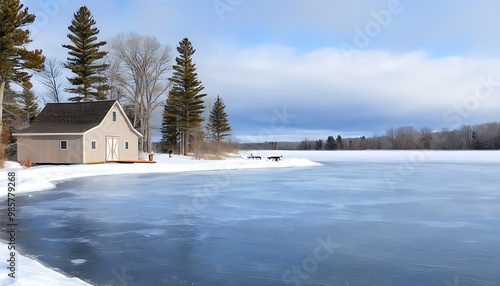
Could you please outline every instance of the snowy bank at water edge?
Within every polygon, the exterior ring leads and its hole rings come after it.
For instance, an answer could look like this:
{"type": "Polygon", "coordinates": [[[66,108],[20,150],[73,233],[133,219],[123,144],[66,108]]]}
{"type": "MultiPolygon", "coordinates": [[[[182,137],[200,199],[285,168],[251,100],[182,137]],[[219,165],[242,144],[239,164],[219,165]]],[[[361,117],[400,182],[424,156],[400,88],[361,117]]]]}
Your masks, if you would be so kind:
{"type": "MultiPolygon", "coordinates": [[[[13,171],[17,171],[17,176],[18,186],[15,193],[22,193],[46,190],[54,188],[57,181],[62,181],[75,178],[105,175],[132,174],[185,172],[202,171],[244,169],[269,168],[298,167],[320,166],[321,164],[302,158],[296,158],[286,157],[283,161],[275,162],[267,161],[265,157],[263,160],[249,160],[245,156],[223,160],[197,160],[191,157],[179,156],[174,156],[170,159],[167,154],[155,154],[156,164],[143,163],[125,164],[110,163],[106,164],[75,165],[53,166],[39,166],[26,169],[21,168],[18,163],[8,162],[12,168],[2,169],[0,172],[4,173],[0,179],[1,186],[7,186],[7,172],[13,171]]],[[[6,196],[6,192],[2,192],[0,198],[6,196]]]]}
{"type": "Polygon", "coordinates": [[[8,250],[6,243],[0,243],[0,258],[2,262],[0,264],[0,285],[25,286],[45,286],[49,285],[54,286],[77,286],[90,285],[77,278],[71,278],[67,277],[62,274],[51,269],[47,268],[40,263],[36,261],[18,254],[15,255],[15,262],[16,268],[14,272],[11,272],[8,260],[10,257],[10,250],[8,250]],[[7,275],[11,273],[15,273],[15,279],[7,275]]]}

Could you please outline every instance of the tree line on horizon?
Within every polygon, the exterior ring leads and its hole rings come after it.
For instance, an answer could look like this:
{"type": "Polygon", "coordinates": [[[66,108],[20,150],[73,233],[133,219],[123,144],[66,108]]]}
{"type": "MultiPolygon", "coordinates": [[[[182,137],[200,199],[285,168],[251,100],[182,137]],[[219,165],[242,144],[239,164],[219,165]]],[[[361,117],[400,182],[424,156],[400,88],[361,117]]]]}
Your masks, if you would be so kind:
{"type": "Polygon", "coordinates": [[[172,65],[172,49],[167,45],[161,44],[155,37],[129,33],[116,35],[108,42],[98,40],[99,30],[91,13],[86,6],[82,6],[75,14],[69,26],[67,36],[70,43],[61,45],[68,50],[67,61],[63,63],[53,58],[46,59],[41,50],[26,50],[26,44],[32,42],[28,28],[35,20],[35,16],[18,0],[3,0],[0,5],[0,52],[0,131],[7,131],[2,133],[2,140],[9,142],[10,134],[29,125],[40,111],[37,101],[38,97],[32,89],[32,78],[34,74],[47,91],[43,96],[43,101],[59,103],[67,101],[75,102],[101,100],[118,100],[122,105],[133,126],[145,136],[140,142],[140,149],[145,152],[151,152],[153,129],[151,123],[154,111],[163,105],[162,141],[166,148],[174,149],[183,154],[191,152],[195,143],[199,145],[207,141],[213,141],[219,145],[232,134],[223,100],[218,95],[209,116],[203,117],[207,108],[206,94],[202,93],[204,87],[197,78],[196,67],[191,58],[195,51],[190,41],[186,38],[179,42],[177,49],[179,54],[172,65]],[[68,69],[72,76],[64,78],[64,68],[68,69]],[[63,92],[73,95],[66,99],[63,92]]]}
{"type": "Polygon", "coordinates": [[[310,140],[306,138],[301,141],[293,142],[273,142],[251,143],[238,143],[236,147],[245,150],[357,150],[413,150],[418,149],[441,150],[500,150],[500,122],[492,122],[477,125],[463,125],[457,129],[451,131],[445,130],[437,132],[433,132],[431,128],[422,128],[419,130],[410,126],[394,128],[389,128],[384,135],[375,135],[371,137],[343,138],[339,135],[335,138],[334,136],[329,136],[325,139],[310,140]]]}

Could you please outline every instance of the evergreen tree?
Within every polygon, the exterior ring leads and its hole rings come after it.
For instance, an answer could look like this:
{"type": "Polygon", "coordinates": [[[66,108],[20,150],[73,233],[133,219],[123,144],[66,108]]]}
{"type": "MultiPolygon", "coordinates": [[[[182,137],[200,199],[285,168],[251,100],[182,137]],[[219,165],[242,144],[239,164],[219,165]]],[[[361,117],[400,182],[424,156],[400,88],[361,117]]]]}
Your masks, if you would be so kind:
{"type": "Polygon", "coordinates": [[[343,138],[339,135],[338,134],[337,141],[338,147],[340,150],[344,149],[344,145],[342,139],[343,138]]]}
{"type": "Polygon", "coordinates": [[[31,124],[38,114],[39,112],[39,107],[37,102],[37,98],[32,90],[31,91],[32,85],[30,84],[25,84],[22,93],[19,94],[17,99],[18,105],[22,112],[22,116],[23,120],[29,124],[31,124]]]}
{"type": "Polygon", "coordinates": [[[67,89],[68,92],[77,94],[77,96],[70,98],[71,101],[80,101],[82,100],[89,101],[93,99],[100,100],[106,99],[106,91],[110,88],[106,84],[107,79],[103,75],[104,71],[108,68],[108,65],[99,60],[106,56],[107,52],[98,49],[105,45],[105,41],[97,42],[97,36],[100,32],[95,26],[96,23],[87,7],[83,6],[75,13],[71,24],[68,28],[71,33],[67,35],[73,45],[62,45],[69,50],[69,55],[65,67],[71,70],[76,76],[72,78],[67,78],[73,87],[67,89]]]}
{"type": "Polygon", "coordinates": [[[313,150],[314,148],[314,142],[309,140],[310,139],[304,138],[299,144],[298,149],[301,150],[313,150]]]}
{"type": "Polygon", "coordinates": [[[175,106],[175,102],[172,96],[169,96],[164,107],[162,125],[161,129],[162,137],[162,148],[165,150],[171,150],[176,148],[179,141],[178,118],[177,113],[178,115],[178,111],[175,106]]]}
{"type": "Polygon", "coordinates": [[[204,103],[203,98],[207,95],[201,93],[204,88],[201,82],[198,80],[195,65],[192,60],[192,56],[196,51],[189,40],[185,37],[179,44],[177,48],[179,55],[176,59],[176,63],[173,67],[174,70],[173,75],[170,79],[173,85],[169,92],[172,102],[172,106],[175,106],[175,115],[166,115],[176,117],[178,130],[181,136],[181,153],[186,155],[188,151],[190,137],[198,131],[203,120],[202,115],[204,108],[204,103]]]}
{"type": "Polygon", "coordinates": [[[315,150],[323,150],[323,140],[317,140],[315,143],[315,150]]]}
{"type": "Polygon", "coordinates": [[[329,136],[326,141],[325,148],[327,150],[336,150],[338,147],[337,143],[334,137],[333,136],[329,136]]]}
{"type": "Polygon", "coordinates": [[[231,129],[228,118],[228,114],[225,111],[226,106],[220,98],[218,95],[216,100],[212,109],[210,113],[208,126],[207,126],[209,133],[213,139],[218,143],[225,138],[231,135],[231,129]]]}
{"type": "Polygon", "coordinates": [[[22,121],[22,116],[23,112],[19,106],[18,101],[19,94],[11,89],[9,85],[6,84],[4,97],[3,102],[3,121],[5,125],[4,131],[10,132],[14,132],[25,127],[27,127],[26,122],[22,121]]]}
{"type": "Polygon", "coordinates": [[[29,69],[39,71],[43,69],[44,58],[41,50],[35,50],[31,51],[26,49],[26,45],[31,42],[30,33],[25,27],[33,23],[35,19],[35,15],[29,13],[28,8],[23,6],[19,0],[2,0],[0,3],[0,134],[2,130],[3,106],[4,94],[9,83],[12,82],[22,84],[30,81],[32,75],[25,70],[29,69]]]}

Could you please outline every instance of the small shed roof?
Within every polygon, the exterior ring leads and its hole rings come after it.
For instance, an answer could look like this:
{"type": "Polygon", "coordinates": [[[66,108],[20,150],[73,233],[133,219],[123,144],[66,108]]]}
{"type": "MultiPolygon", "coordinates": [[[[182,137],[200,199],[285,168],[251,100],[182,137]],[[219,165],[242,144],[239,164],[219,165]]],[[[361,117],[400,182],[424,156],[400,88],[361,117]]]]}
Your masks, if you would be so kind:
{"type": "Polygon", "coordinates": [[[48,103],[42,111],[33,122],[33,124],[44,123],[54,123],[87,124],[99,124],[105,117],[108,112],[115,103],[115,100],[108,100],[106,101],[83,102],[71,103],[48,103]]]}
{"type": "Polygon", "coordinates": [[[70,103],[48,103],[45,107],[29,127],[23,129],[15,134],[81,134],[99,125],[105,118],[109,111],[117,101],[113,100],[107,100],[105,101],[82,102],[70,103]]]}

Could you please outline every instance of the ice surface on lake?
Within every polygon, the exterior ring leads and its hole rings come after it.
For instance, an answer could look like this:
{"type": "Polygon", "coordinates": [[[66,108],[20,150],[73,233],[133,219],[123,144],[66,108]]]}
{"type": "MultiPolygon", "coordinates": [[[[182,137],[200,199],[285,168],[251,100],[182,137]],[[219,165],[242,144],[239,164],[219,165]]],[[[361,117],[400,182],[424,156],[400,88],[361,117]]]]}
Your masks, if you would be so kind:
{"type": "MultiPolygon", "coordinates": [[[[500,246],[500,162],[498,152],[462,152],[415,153],[411,152],[319,152],[293,153],[321,162],[322,166],[280,169],[215,171],[190,173],[125,175],[88,177],[60,183],[56,189],[20,197],[20,214],[23,251],[36,257],[44,263],[97,285],[110,285],[122,278],[131,285],[422,285],[499,285],[500,246]],[[86,261],[78,264],[72,260],[86,261]]],[[[260,156],[275,155],[274,151],[254,152],[260,156]]]]}

